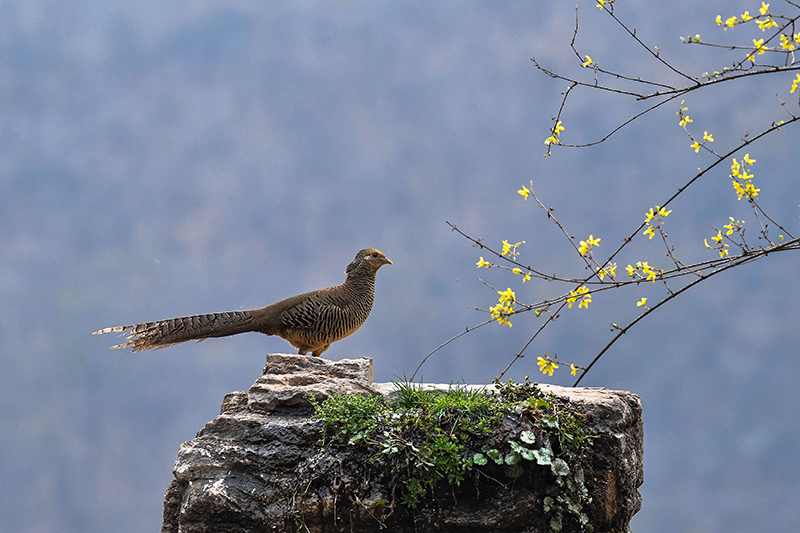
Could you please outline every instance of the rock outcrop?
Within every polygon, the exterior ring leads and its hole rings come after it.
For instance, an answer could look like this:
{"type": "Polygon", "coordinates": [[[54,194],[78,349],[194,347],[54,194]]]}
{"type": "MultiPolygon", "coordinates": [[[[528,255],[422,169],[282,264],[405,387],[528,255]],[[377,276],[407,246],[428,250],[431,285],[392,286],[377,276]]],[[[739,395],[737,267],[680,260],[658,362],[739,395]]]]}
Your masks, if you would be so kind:
{"type": "MultiPolygon", "coordinates": [[[[206,425],[194,439],[181,445],[173,471],[175,478],[166,490],[162,533],[202,533],[274,531],[356,531],[534,532],[550,529],[542,523],[544,494],[539,486],[478,476],[444,498],[436,498],[413,509],[402,506],[381,478],[364,475],[370,467],[358,446],[331,449],[319,445],[324,427],[322,421],[309,417],[314,411],[309,396],[321,401],[333,392],[392,396],[394,384],[372,384],[372,360],[364,358],[334,362],[308,356],[269,354],[263,374],[249,390],[226,394],[220,415],[206,425]]],[[[586,480],[589,496],[586,513],[595,532],[629,532],[629,520],[642,505],[638,489],[643,480],[642,456],[643,436],[640,398],[626,391],[540,385],[541,390],[580,410],[595,436],[590,456],[592,477],[586,480]]],[[[519,427],[504,430],[519,436],[519,427]]]]}

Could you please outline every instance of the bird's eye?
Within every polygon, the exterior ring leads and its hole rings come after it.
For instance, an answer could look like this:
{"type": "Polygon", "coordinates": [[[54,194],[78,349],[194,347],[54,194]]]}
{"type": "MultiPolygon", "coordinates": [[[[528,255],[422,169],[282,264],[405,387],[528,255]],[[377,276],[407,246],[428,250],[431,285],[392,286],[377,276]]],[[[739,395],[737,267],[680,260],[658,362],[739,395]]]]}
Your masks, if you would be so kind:
{"type": "Polygon", "coordinates": [[[372,257],[376,258],[378,257],[378,253],[376,252],[372,254],[372,257]]]}

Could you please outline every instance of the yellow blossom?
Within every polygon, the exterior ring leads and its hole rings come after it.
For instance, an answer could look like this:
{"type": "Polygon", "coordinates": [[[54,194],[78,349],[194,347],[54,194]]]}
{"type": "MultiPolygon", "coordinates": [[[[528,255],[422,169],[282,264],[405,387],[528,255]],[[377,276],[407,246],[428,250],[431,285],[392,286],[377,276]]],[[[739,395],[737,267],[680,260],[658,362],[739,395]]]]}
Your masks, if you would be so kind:
{"type": "Polygon", "coordinates": [[[643,233],[643,235],[647,235],[649,239],[652,239],[654,235],[654,226],[648,226],[648,227],[643,233]]]}
{"type": "Polygon", "coordinates": [[[732,217],[729,218],[730,223],[723,226],[726,231],[726,235],[731,235],[735,231],[740,229],[744,225],[744,221],[740,221],[736,220],[732,217]]]}
{"type": "Polygon", "coordinates": [[[742,15],[741,17],[744,22],[751,20],[754,17],[750,16],[749,11],[745,11],[742,15]]]}
{"type": "Polygon", "coordinates": [[[497,320],[499,324],[512,327],[512,325],[508,319],[508,317],[514,314],[515,295],[512,289],[509,288],[505,291],[498,291],[499,296],[499,304],[489,308],[492,318],[492,319],[497,320]]]}
{"type": "Polygon", "coordinates": [[[594,247],[599,245],[601,238],[594,239],[593,235],[590,235],[587,241],[580,241],[579,252],[583,257],[590,250],[594,247]]]}
{"type": "Polygon", "coordinates": [[[628,277],[633,277],[637,269],[632,266],[631,264],[627,265],[626,270],[628,277]]]}
{"type": "Polygon", "coordinates": [[[586,59],[582,64],[583,67],[587,67],[593,64],[593,62],[590,56],[586,55],[585,58],[586,59]]]}
{"type": "Polygon", "coordinates": [[[578,308],[588,308],[588,304],[592,302],[592,298],[587,287],[582,286],[570,291],[570,297],[566,298],[567,305],[570,309],[574,303],[580,299],[578,308]]]}
{"type": "Polygon", "coordinates": [[[736,21],[739,19],[735,16],[733,16],[726,19],[725,24],[728,27],[733,28],[736,23],[736,21]]]}
{"type": "MultiPolygon", "coordinates": [[[[516,267],[512,269],[512,272],[519,275],[523,274],[523,273],[522,269],[516,267]]],[[[531,279],[530,273],[525,273],[523,277],[523,283],[531,279]]]]}
{"type": "Polygon", "coordinates": [[[766,31],[766,29],[773,27],[777,27],[778,25],[771,16],[768,16],[765,20],[757,19],[756,22],[759,27],[762,31],[766,31]]]}
{"type": "Polygon", "coordinates": [[[738,197],[737,199],[740,200],[744,196],[745,192],[744,188],[738,181],[734,180],[733,180],[732,184],[738,197]]]}
{"type": "MultiPolygon", "coordinates": [[[[545,359],[540,356],[537,360],[537,364],[541,372],[550,376],[552,376],[555,369],[559,368],[559,365],[553,361],[549,359],[545,359]]],[[[548,354],[544,354],[545,356],[548,354]]]]}
{"type": "Polygon", "coordinates": [[[693,121],[689,116],[688,114],[682,116],[680,121],[679,122],[680,126],[685,128],[687,124],[693,122],[693,121]]]}
{"type": "Polygon", "coordinates": [[[545,140],[545,145],[549,146],[552,144],[560,144],[560,133],[565,129],[562,125],[562,121],[558,121],[551,131],[551,136],[545,140]]]}
{"type": "Polygon", "coordinates": [[[617,265],[613,263],[603,268],[598,268],[598,274],[601,281],[604,280],[604,276],[608,274],[611,278],[615,278],[617,265]]]}
{"type": "Polygon", "coordinates": [[[792,85],[790,92],[790,94],[796,92],[794,91],[798,89],[798,84],[800,84],[800,74],[799,72],[796,76],[795,80],[793,80],[792,85]]]}
{"type": "Polygon", "coordinates": [[[532,193],[531,192],[527,187],[523,185],[521,189],[517,191],[518,193],[519,194],[523,196],[526,201],[528,197],[528,195],[532,193]]]}
{"type": "Polygon", "coordinates": [[[760,40],[753,39],[753,44],[755,48],[755,50],[759,55],[763,55],[766,51],[766,47],[764,45],[764,39],[758,39],[760,40]]]}
{"type": "Polygon", "coordinates": [[[508,307],[501,304],[490,308],[491,315],[494,320],[497,320],[500,325],[507,325],[512,328],[512,323],[508,320],[508,316],[513,313],[513,309],[508,307]]]}
{"type": "Polygon", "coordinates": [[[706,131],[704,131],[704,133],[703,140],[706,141],[710,142],[714,142],[714,140],[711,134],[710,134],[706,131]]]}
{"type": "Polygon", "coordinates": [[[732,176],[738,176],[740,172],[740,165],[737,160],[734,157],[732,160],[731,170],[732,172],[732,176]]]}
{"type": "Polygon", "coordinates": [[[579,367],[578,367],[573,364],[570,365],[571,371],[570,375],[575,376],[579,367]]]}
{"type": "Polygon", "coordinates": [[[515,293],[511,288],[507,288],[507,290],[503,291],[497,291],[500,296],[499,301],[502,303],[511,303],[515,302],[515,293]]]}
{"type": "Polygon", "coordinates": [[[759,8],[759,12],[761,15],[765,15],[768,12],[770,4],[766,3],[762,1],[762,4],[760,10],[759,8]]]}
{"type": "Polygon", "coordinates": [[[759,193],[761,189],[756,188],[751,184],[753,183],[748,182],[745,187],[745,195],[746,195],[750,198],[754,198],[758,196],[758,191],[759,193]]]}
{"type": "Polygon", "coordinates": [[[721,15],[717,15],[715,20],[717,25],[720,26],[722,25],[721,15]]]}
{"type": "Polygon", "coordinates": [[[598,2],[596,5],[596,7],[600,8],[602,11],[604,8],[607,0],[597,0],[598,2]]]}
{"type": "Polygon", "coordinates": [[[521,241],[514,244],[510,244],[506,239],[502,243],[502,247],[501,256],[504,256],[509,253],[512,257],[516,257],[518,255],[517,250],[518,246],[519,247],[526,242],[525,241],[521,241]]]}
{"type": "Polygon", "coordinates": [[[648,281],[652,281],[655,282],[657,276],[657,272],[646,262],[637,263],[637,266],[640,266],[644,275],[648,281]]]}
{"type": "Polygon", "coordinates": [[[789,51],[793,51],[795,48],[795,44],[784,34],[780,34],[781,47],[784,49],[789,51]]]}
{"type": "Polygon", "coordinates": [[[749,154],[745,154],[744,158],[744,162],[748,165],[753,165],[756,161],[755,159],[751,159],[749,156],[749,154]]]}
{"type": "Polygon", "coordinates": [[[642,307],[646,307],[646,303],[647,299],[648,298],[644,297],[639,300],[636,305],[642,307]]]}
{"type": "Polygon", "coordinates": [[[694,143],[690,145],[690,148],[693,148],[696,153],[698,153],[700,148],[700,144],[696,141],[694,143]]]}
{"type": "Polygon", "coordinates": [[[485,261],[483,257],[480,257],[478,262],[476,264],[478,268],[484,267],[487,268],[491,267],[491,263],[485,261]]]}
{"type": "Polygon", "coordinates": [[[667,211],[666,209],[659,206],[654,206],[656,207],[650,209],[646,214],[646,218],[645,223],[648,223],[657,216],[664,218],[668,216],[671,212],[671,210],[667,211]]]}

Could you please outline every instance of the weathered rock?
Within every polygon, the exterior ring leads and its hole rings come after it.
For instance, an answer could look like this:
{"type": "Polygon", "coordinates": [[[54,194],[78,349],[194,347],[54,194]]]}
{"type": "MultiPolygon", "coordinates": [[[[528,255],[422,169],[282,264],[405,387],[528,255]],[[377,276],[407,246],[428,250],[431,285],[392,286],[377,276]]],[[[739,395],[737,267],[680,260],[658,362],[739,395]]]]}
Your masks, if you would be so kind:
{"type": "MultiPolygon", "coordinates": [[[[334,362],[308,356],[270,354],[262,376],[248,390],[230,393],[224,398],[221,414],[208,424],[193,439],[181,445],[173,471],[175,478],[165,493],[163,533],[294,531],[330,532],[412,531],[481,532],[531,532],[541,530],[543,494],[536,487],[490,481],[476,476],[474,485],[465,482],[458,490],[412,510],[399,505],[388,484],[367,475],[364,452],[356,446],[327,449],[318,445],[324,427],[320,421],[308,417],[314,411],[308,396],[321,400],[332,392],[394,395],[393,384],[372,384],[372,360],[364,358],[334,362]]],[[[641,404],[637,396],[629,392],[541,385],[542,391],[558,397],[585,410],[596,436],[591,455],[593,478],[586,483],[592,499],[587,512],[596,532],[629,532],[629,520],[642,504],[638,489],[643,481],[641,404]]],[[[518,427],[505,429],[518,436],[518,427]]]]}

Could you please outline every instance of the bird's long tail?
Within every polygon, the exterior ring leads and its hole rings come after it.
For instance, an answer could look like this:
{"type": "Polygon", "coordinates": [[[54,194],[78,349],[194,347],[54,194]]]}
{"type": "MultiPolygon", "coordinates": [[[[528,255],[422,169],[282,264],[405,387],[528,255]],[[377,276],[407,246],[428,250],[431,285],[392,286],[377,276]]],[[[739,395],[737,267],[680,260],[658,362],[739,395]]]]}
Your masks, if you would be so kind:
{"type": "Polygon", "coordinates": [[[127,336],[127,342],[110,347],[110,349],[129,348],[134,352],[150,349],[159,349],[190,340],[202,340],[206,338],[227,336],[245,332],[253,331],[253,317],[250,311],[235,311],[176,318],[133,325],[111,327],[94,332],[93,335],[117,332],[127,336]]]}

